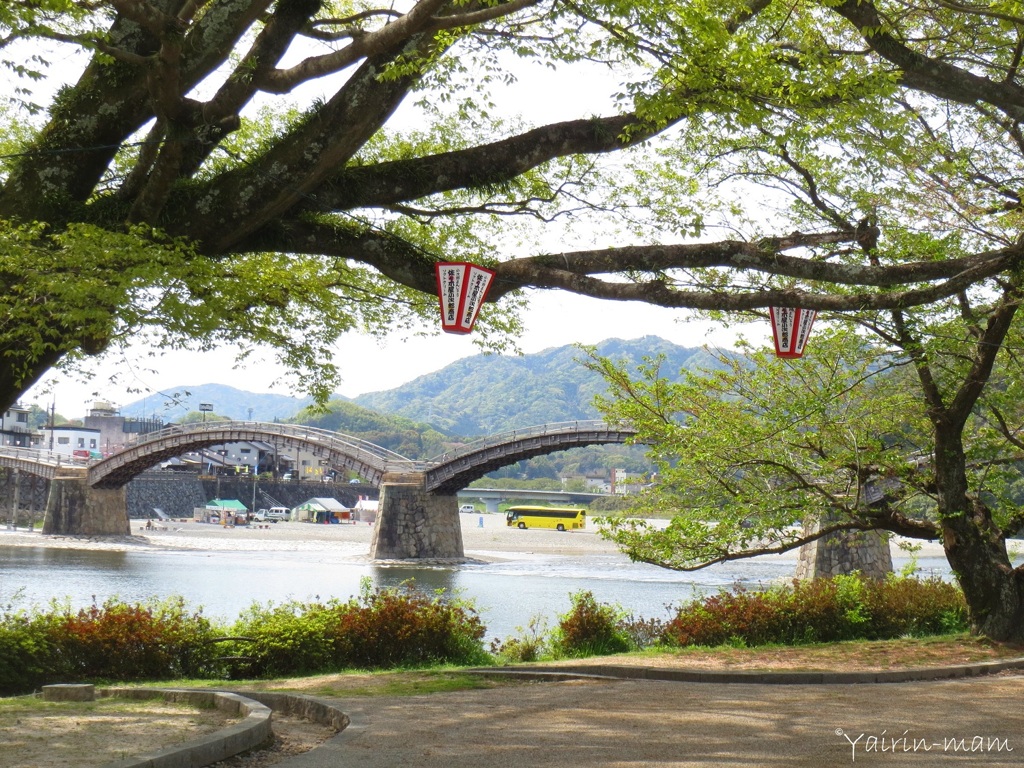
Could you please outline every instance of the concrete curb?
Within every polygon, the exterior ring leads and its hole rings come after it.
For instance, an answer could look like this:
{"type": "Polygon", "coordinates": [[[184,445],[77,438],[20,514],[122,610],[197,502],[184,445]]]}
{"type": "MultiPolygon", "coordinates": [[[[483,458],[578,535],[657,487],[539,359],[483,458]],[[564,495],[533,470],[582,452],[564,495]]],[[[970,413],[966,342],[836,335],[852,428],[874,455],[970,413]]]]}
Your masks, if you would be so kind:
{"type": "Polygon", "coordinates": [[[296,695],[271,693],[250,693],[240,694],[224,691],[139,688],[105,688],[97,691],[98,695],[130,699],[162,698],[167,701],[182,702],[201,707],[213,706],[233,714],[243,714],[245,719],[224,729],[141,756],[129,758],[108,764],[103,768],[200,768],[261,746],[272,738],[272,710],[297,715],[342,730],[348,726],[349,718],[345,713],[324,701],[296,695]]]}
{"type": "Polygon", "coordinates": [[[273,711],[304,718],[311,721],[331,727],[340,732],[346,729],[350,722],[349,716],[332,704],[324,700],[300,695],[275,692],[247,691],[243,695],[268,707],[273,711]]]}
{"type": "Polygon", "coordinates": [[[1024,657],[1006,660],[953,666],[867,672],[795,671],[715,671],[688,669],[654,668],[613,664],[478,668],[467,671],[483,676],[510,677],[540,681],[554,681],[586,678],[609,679],[630,679],[727,684],[777,684],[781,685],[895,683],[983,676],[1016,669],[1024,669],[1024,657]]]}
{"type": "Polygon", "coordinates": [[[220,710],[245,716],[240,722],[210,734],[137,757],[133,757],[108,764],[104,768],[199,768],[254,748],[268,741],[272,737],[270,708],[254,700],[235,694],[216,691],[203,691],[171,689],[119,688],[104,688],[97,692],[100,696],[139,700],[143,699],[162,698],[166,701],[186,703],[197,707],[215,707],[220,710]]]}

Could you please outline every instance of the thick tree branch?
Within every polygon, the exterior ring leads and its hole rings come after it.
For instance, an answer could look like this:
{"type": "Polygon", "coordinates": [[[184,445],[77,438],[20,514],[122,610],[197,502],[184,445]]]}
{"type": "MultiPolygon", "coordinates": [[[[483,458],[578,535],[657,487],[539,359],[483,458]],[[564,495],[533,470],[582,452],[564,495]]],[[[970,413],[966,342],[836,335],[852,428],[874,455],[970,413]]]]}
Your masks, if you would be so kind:
{"type": "Polygon", "coordinates": [[[705,559],[697,564],[684,566],[652,556],[645,556],[638,550],[626,546],[625,550],[631,559],[637,562],[642,562],[680,572],[692,572],[719,563],[751,558],[756,556],[772,554],[783,554],[832,534],[851,531],[862,531],[885,530],[906,537],[927,540],[935,540],[939,534],[938,528],[931,524],[917,524],[906,526],[898,525],[895,520],[889,521],[874,521],[863,519],[853,519],[823,526],[816,531],[792,537],[776,545],[758,546],[737,550],[726,550],[717,556],[705,559]]]}
{"type": "Polygon", "coordinates": [[[949,409],[949,417],[960,425],[966,422],[989,380],[996,358],[999,353],[1022,300],[1017,281],[1015,278],[1007,288],[998,306],[989,316],[985,329],[977,342],[972,366],[951,403],[949,409]]]}
{"type": "MultiPolygon", "coordinates": [[[[798,233],[762,241],[772,247],[739,241],[663,246],[638,246],[520,258],[494,265],[498,276],[487,300],[492,301],[523,287],[558,288],[601,299],[642,302],[666,307],[731,310],[757,309],[772,306],[797,306],[836,311],[909,307],[951,296],[986,275],[997,274],[1019,261],[1024,254],[1016,248],[984,253],[972,258],[947,262],[923,262],[893,266],[843,265],[787,256],[780,250],[856,238],[856,233],[829,233],[808,236],[798,233]],[[780,274],[823,283],[879,286],[886,288],[932,280],[941,281],[926,288],[838,295],[794,289],[764,290],[680,290],[659,277],[641,283],[597,279],[590,275],[646,272],[655,275],[674,269],[700,269],[712,267],[780,274]]],[[[290,252],[319,254],[360,260],[403,285],[430,294],[436,290],[433,264],[438,258],[384,232],[363,231],[349,224],[288,219],[272,227],[264,228],[236,245],[239,251],[259,247],[290,252]]]]}
{"type": "Polygon", "coordinates": [[[479,24],[509,15],[531,6],[538,4],[541,0],[517,0],[463,13],[436,15],[449,4],[449,0],[420,0],[411,10],[377,30],[352,36],[352,42],[340,50],[321,56],[311,57],[288,69],[268,71],[255,78],[256,85],[262,90],[273,93],[287,93],[303,82],[340,71],[365,58],[383,53],[414,35],[479,24]]]}
{"type": "Polygon", "coordinates": [[[481,144],[470,148],[417,158],[344,169],[334,174],[327,185],[317,193],[318,210],[349,210],[359,207],[385,206],[417,199],[442,192],[501,183],[514,178],[553,159],[573,155],[587,155],[611,152],[641,143],[659,131],[643,125],[634,114],[559,122],[533,129],[503,140],[481,144]]]}
{"type": "Polygon", "coordinates": [[[881,57],[898,67],[902,73],[901,81],[906,87],[969,106],[981,100],[997,107],[1017,121],[1024,120],[1024,90],[1014,83],[994,81],[959,68],[939,59],[930,58],[909,48],[889,31],[890,27],[880,16],[871,0],[846,0],[832,8],[855,26],[868,46],[881,57]]]}
{"type": "Polygon", "coordinates": [[[253,232],[301,205],[315,204],[314,196],[336,169],[343,166],[388,119],[416,81],[413,75],[380,81],[378,74],[385,65],[403,50],[422,53],[433,44],[428,35],[408,41],[406,48],[364,62],[333,97],[290,135],[279,140],[263,157],[241,170],[224,174],[199,195],[195,209],[216,211],[222,200],[236,201],[227,217],[221,212],[211,216],[198,215],[190,221],[176,222],[180,232],[204,243],[204,251],[224,254],[253,232]]]}

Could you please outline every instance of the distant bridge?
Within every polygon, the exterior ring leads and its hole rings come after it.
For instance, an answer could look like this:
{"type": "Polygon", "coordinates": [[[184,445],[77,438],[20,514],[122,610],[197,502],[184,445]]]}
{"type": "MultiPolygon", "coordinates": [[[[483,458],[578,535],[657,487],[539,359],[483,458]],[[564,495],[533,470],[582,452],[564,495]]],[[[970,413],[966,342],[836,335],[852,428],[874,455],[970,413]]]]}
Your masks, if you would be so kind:
{"type": "Polygon", "coordinates": [[[48,503],[44,532],[124,535],[128,523],[123,488],[130,480],[155,465],[170,458],[218,444],[260,441],[286,448],[301,448],[320,458],[323,463],[337,470],[349,470],[381,489],[380,511],[371,554],[378,558],[462,558],[462,544],[455,493],[495,469],[525,459],[578,446],[627,442],[635,432],[595,420],[541,425],[502,433],[463,445],[431,460],[416,461],[354,436],[298,425],[256,422],[204,422],[172,426],[146,436],[131,447],[103,459],[80,464],[51,452],[12,448],[0,449],[0,466],[44,477],[63,484],[59,494],[48,503]]]}
{"type": "Polygon", "coordinates": [[[386,474],[423,473],[426,490],[447,493],[457,491],[497,468],[536,456],[583,445],[623,443],[634,435],[634,431],[611,426],[600,420],[585,420],[542,425],[504,432],[469,443],[428,460],[413,460],[360,438],[317,428],[289,424],[254,422],[216,422],[175,425],[153,433],[126,449],[103,459],[81,463],[55,452],[9,447],[0,449],[0,465],[51,479],[59,472],[87,469],[88,485],[98,488],[118,488],[148,469],[173,457],[218,444],[261,441],[285,448],[299,448],[309,451],[334,469],[351,471],[371,484],[378,485],[386,474]]]}
{"type": "Polygon", "coordinates": [[[486,511],[490,513],[497,513],[499,509],[499,504],[502,500],[511,499],[530,501],[542,501],[550,503],[567,504],[587,504],[598,499],[608,498],[608,493],[542,490],[502,489],[495,489],[472,487],[460,490],[456,493],[459,499],[478,499],[484,502],[486,511]]]}
{"type": "Polygon", "coordinates": [[[134,477],[162,461],[210,446],[236,442],[268,442],[282,448],[300,448],[308,451],[334,468],[350,470],[374,485],[378,485],[390,465],[410,463],[405,457],[357,437],[315,428],[289,424],[254,422],[200,422],[186,425],[174,425],[148,435],[127,449],[89,464],[88,481],[91,486],[99,488],[116,488],[124,485],[134,477]]]}
{"type": "Polygon", "coordinates": [[[495,469],[537,456],[584,445],[624,443],[635,435],[635,431],[612,426],[601,420],[591,420],[548,424],[497,434],[465,445],[432,461],[425,472],[427,490],[450,493],[460,490],[495,469]]]}

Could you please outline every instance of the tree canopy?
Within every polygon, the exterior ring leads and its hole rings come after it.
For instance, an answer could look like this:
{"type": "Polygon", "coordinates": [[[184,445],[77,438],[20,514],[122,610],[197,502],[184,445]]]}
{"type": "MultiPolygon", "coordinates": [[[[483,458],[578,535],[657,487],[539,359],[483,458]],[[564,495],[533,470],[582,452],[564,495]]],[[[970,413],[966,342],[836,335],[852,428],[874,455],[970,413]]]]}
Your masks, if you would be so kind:
{"type": "Polygon", "coordinates": [[[553,288],[601,298],[707,310],[760,310],[772,304],[842,311],[886,310],[963,298],[1013,272],[1021,255],[1016,230],[1023,94],[1018,80],[1021,21],[1011,11],[943,3],[862,2],[777,4],[761,0],[606,2],[419,0],[400,10],[367,2],[299,0],[13,0],[0,11],[0,60],[11,73],[0,192],[5,314],[0,392],[7,404],[51,366],[101,351],[147,330],[164,346],[273,345],[321,397],[333,382],[329,344],[347,329],[381,333],[433,320],[434,262],[464,258],[494,267],[498,275],[480,329],[482,343],[500,346],[517,327],[515,298],[523,287],[553,288]],[[531,63],[563,71],[607,69],[617,83],[605,113],[546,123],[501,104],[500,89],[531,63]],[[544,221],[541,240],[515,221],[544,221]],[[556,226],[561,250],[550,251],[550,234],[556,226]],[[82,63],[66,84],[61,74],[82,63]]]}
{"type": "MultiPolygon", "coordinates": [[[[634,427],[658,465],[659,480],[629,510],[631,517],[611,520],[605,532],[633,558],[678,570],[692,570],[723,561],[788,551],[833,532],[848,530],[882,530],[915,540],[941,540],[942,532],[933,462],[935,440],[920,388],[906,358],[841,328],[816,334],[813,354],[798,362],[775,358],[769,351],[748,349],[745,356],[721,355],[721,370],[684,371],[681,381],[668,381],[657,358],[637,367],[591,354],[589,365],[603,373],[611,388],[598,404],[606,416],[634,427]],[[673,517],[669,528],[648,525],[643,519],[659,513],[673,517]]],[[[977,405],[965,433],[969,492],[985,503],[1002,538],[1013,536],[1024,526],[1020,505],[1024,451],[1018,434],[1022,416],[1016,390],[1019,373],[1011,361],[977,405]]]]}
{"type": "Polygon", "coordinates": [[[0,7],[0,61],[10,73],[0,173],[1,405],[8,405],[49,368],[148,334],[157,346],[235,346],[243,356],[257,344],[273,345],[323,400],[334,380],[330,344],[349,328],[381,333],[429,322],[435,310],[434,264],[462,258],[495,268],[496,279],[478,330],[481,342],[499,347],[518,326],[516,311],[525,288],[559,289],[593,297],[720,313],[763,313],[768,306],[800,306],[833,313],[871,333],[915,371],[920,410],[931,430],[936,508],[942,537],[979,629],[998,637],[1024,636],[1024,575],[1010,566],[1003,529],[987,499],[971,489],[963,434],[1012,334],[1020,298],[1022,153],[1024,18],[1015,4],[838,0],[826,4],[761,0],[412,0],[400,8],[354,0],[14,0],[0,7]],[[509,107],[500,92],[530,64],[577,76],[576,91],[598,67],[617,83],[588,115],[548,121],[509,107]],[[56,71],[80,63],[66,84],[56,71]]]}

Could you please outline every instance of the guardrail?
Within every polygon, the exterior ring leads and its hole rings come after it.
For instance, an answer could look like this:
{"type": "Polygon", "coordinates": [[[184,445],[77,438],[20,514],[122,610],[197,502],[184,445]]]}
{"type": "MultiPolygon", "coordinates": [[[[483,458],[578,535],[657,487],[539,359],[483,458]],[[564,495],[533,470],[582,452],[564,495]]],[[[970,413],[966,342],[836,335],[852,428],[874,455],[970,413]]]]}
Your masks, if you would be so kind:
{"type": "Polygon", "coordinates": [[[622,432],[631,432],[632,430],[615,427],[602,420],[575,420],[577,421],[560,422],[540,425],[498,433],[460,446],[453,450],[432,458],[425,463],[429,465],[435,465],[456,459],[461,456],[475,453],[488,448],[516,441],[539,437],[595,431],[622,432]]]}
{"type": "Polygon", "coordinates": [[[230,421],[228,422],[202,422],[180,425],[172,425],[156,432],[147,433],[146,438],[130,447],[134,449],[159,440],[177,436],[193,436],[230,430],[243,430],[247,429],[269,435],[279,435],[327,445],[338,444],[375,456],[383,461],[394,460],[403,462],[410,461],[406,457],[363,439],[342,433],[308,426],[252,421],[230,421]]]}
{"type": "Polygon", "coordinates": [[[72,457],[54,451],[14,446],[2,446],[0,450],[0,456],[7,458],[29,461],[40,464],[55,466],[68,465],[76,465],[83,466],[85,462],[74,461],[72,457]]]}

